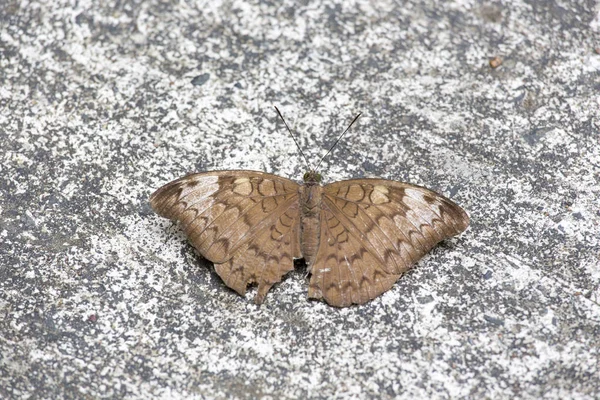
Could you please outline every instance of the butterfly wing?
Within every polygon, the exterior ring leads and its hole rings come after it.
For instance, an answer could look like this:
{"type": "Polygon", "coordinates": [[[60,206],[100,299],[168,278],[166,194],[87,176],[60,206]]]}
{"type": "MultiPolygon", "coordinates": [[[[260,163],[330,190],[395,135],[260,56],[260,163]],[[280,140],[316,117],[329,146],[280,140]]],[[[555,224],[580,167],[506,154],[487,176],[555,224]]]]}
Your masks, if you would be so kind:
{"type": "Polygon", "coordinates": [[[363,303],[390,289],[404,272],[439,242],[464,231],[469,223],[469,217],[461,208],[450,200],[428,189],[414,185],[381,179],[358,179],[332,183],[324,187],[322,200],[320,245],[316,257],[309,286],[309,298],[324,298],[329,304],[340,307],[363,303]]]}
{"type": "Polygon", "coordinates": [[[280,281],[285,274],[293,269],[293,258],[301,258],[300,245],[300,219],[298,194],[299,185],[293,181],[270,174],[252,171],[213,171],[189,175],[167,184],[151,195],[150,204],[159,215],[178,221],[190,241],[203,257],[214,263],[216,271],[226,284],[241,295],[245,294],[247,286],[251,283],[258,283],[258,292],[254,301],[260,304],[273,284],[280,281]]]}

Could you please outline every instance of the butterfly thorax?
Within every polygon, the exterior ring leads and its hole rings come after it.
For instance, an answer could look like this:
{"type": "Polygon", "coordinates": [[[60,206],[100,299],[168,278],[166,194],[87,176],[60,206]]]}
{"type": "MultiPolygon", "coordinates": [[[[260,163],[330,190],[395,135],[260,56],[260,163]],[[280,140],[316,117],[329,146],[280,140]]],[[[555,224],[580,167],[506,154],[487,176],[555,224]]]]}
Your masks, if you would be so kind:
{"type": "Polygon", "coordinates": [[[302,254],[309,268],[312,266],[319,246],[320,238],[320,219],[322,196],[322,187],[319,182],[305,181],[305,185],[300,187],[300,197],[301,201],[300,205],[301,219],[301,237],[302,254]]]}

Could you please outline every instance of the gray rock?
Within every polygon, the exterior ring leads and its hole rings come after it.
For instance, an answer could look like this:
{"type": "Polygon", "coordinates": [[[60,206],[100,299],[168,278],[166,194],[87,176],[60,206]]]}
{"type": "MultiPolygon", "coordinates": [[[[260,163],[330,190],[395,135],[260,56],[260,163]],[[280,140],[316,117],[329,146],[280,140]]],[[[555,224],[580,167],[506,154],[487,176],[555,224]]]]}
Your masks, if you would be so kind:
{"type": "Polygon", "coordinates": [[[288,3],[205,2],[52,2],[33,0],[25,7],[11,0],[0,5],[0,390],[0,398],[168,397],[173,398],[597,398],[600,394],[599,372],[600,326],[600,234],[600,162],[598,96],[600,15],[593,1],[466,2],[318,2],[288,3]],[[261,307],[227,289],[209,264],[195,253],[177,226],[156,216],[147,205],[148,194],[164,183],[191,171],[229,168],[262,170],[299,179],[306,168],[271,106],[279,105],[311,161],[317,161],[359,110],[363,116],[321,167],[326,182],[362,176],[379,176],[424,185],[451,197],[471,214],[472,226],[462,235],[438,246],[386,294],[363,306],[339,310],[306,299],[307,284],[302,266],[274,288],[261,307]],[[492,70],[488,60],[497,56],[503,64],[492,70]]]}

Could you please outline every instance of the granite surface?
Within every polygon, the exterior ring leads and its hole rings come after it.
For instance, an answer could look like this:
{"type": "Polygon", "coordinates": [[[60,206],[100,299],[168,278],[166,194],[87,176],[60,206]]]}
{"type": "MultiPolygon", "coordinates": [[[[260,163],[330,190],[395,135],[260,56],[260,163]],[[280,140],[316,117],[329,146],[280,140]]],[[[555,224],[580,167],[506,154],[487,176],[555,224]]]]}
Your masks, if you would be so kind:
{"type": "Polygon", "coordinates": [[[0,398],[121,398],[393,398],[600,399],[600,3],[592,1],[325,1],[277,2],[152,0],[76,1],[2,0],[0,8],[0,398]],[[358,111],[364,116],[320,168],[327,182],[355,177],[382,177],[424,185],[452,198],[469,212],[473,223],[464,234],[440,244],[385,294],[363,306],[340,309],[306,299],[305,268],[301,265],[271,291],[261,307],[227,289],[208,262],[197,255],[176,225],[153,214],[147,196],[159,186],[188,172],[228,168],[261,170],[300,180],[306,167],[271,106],[278,105],[296,131],[307,157],[317,161],[358,111]]]}

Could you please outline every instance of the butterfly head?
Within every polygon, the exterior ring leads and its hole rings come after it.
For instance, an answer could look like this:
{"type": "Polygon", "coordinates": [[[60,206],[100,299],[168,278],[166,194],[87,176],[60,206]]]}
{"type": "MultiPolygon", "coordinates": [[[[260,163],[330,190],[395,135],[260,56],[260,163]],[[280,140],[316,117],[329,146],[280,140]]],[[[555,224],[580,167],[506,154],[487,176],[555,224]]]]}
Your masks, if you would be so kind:
{"type": "Polygon", "coordinates": [[[303,179],[306,184],[320,184],[322,179],[322,175],[316,172],[312,171],[309,171],[304,174],[303,179]]]}
{"type": "Polygon", "coordinates": [[[322,178],[321,174],[315,172],[320,166],[322,162],[331,152],[344,135],[351,127],[356,121],[360,117],[361,113],[357,115],[346,129],[337,139],[324,156],[320,159],[315,168],[311,168],[308,160],[298,142],[294,136],[291,130],[277,107],[274,107],[278,114],[281,119],[285,125],[290,135],[294,141],[306,163],[306,166],[311,169],[303,175],[303,179],[306,185],[310,186],[317,185],[321,183],[322,178]]]}

